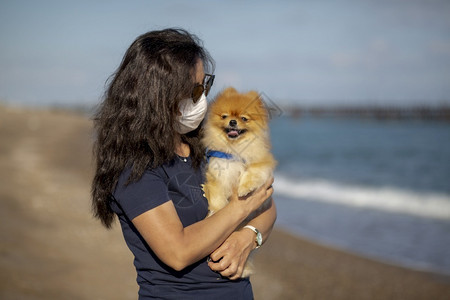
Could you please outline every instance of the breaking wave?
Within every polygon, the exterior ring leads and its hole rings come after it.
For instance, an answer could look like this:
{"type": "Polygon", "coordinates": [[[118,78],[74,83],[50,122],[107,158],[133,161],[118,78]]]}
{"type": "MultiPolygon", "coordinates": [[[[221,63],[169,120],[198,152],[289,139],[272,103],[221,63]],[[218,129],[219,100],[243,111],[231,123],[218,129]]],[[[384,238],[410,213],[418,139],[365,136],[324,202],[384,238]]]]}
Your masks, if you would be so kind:
{"type": "Polygon", "coordinates": [[[393,213],[400,213],[435,219],[450,220],[450,195],[441,193],[423,192],[419,192],[393,187],[378,187],[351,185],[325,180],[315,180],[309,179],[303,180],[296,180],[277,173],[274,185],[276,194],[283,195],[292,198],[304,199],[312,201],[318,201],[363,208],[375,209],[393,213]]]}

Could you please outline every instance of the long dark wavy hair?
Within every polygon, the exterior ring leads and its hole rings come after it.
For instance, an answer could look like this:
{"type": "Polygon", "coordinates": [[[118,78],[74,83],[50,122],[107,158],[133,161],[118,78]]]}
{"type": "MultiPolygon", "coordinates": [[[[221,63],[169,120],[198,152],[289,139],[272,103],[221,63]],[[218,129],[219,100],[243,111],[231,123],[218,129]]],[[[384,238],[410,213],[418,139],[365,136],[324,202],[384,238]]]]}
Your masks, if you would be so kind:
{"type": "MultiPolygon", "coordinates": [[[[131,167],[131,173],[127,183],[139,180],[146,169],[158,167],[174,158],[176,143],[174,139],[177,113],[180,100],[190,97],[195,84],[195,67],[199,59],[203,62],[205,70],[212,72],[214,62],[197,37],[181,29],[166,29],[146,33],[138,37],[127,50],[120,65],[114,74],[108,79],[107,86],[103,99],[94,117],[94,127],[96,134],[94,153],[96,168],[91,190],[93,214],[109,229],[116,217],[110,207],[110,202],[119,177],[126,167],[131,167]]],[[[198,168],[203,158],[204,150],[200,142],[201,128],[181,136],[182,141],[189,144],[194,168],[198,168]]]]}

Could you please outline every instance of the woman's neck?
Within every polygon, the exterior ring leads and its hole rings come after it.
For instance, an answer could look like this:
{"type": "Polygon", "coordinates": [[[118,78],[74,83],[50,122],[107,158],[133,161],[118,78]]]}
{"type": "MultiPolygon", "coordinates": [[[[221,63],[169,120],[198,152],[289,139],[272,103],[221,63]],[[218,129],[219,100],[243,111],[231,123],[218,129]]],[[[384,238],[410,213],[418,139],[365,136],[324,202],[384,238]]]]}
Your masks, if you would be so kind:
{"type": "Polygon", "coordinates": [[[176,145],[175,152],[178,155],[184,157],[188,157],[190,154],[190,148],[188,144],[184,143],[180,140],[176,145]]]}

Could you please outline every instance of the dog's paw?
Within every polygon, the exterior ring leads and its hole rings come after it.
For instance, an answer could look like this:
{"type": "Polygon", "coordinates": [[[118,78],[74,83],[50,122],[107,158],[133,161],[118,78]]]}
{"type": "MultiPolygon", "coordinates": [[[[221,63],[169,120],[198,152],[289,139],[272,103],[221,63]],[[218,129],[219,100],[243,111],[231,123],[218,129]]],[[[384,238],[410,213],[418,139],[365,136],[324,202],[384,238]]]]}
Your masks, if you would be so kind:
{"type": "Polygon", "coordinates": [[[258,168],[248,169],[245,173],[243,173],[239,181],[238,194],[241,197],[246,195],[262,186],[269,177],[269,173],[265,172],[264,169],[258,168]]]}
{"type": "Polygon", "coordinates": [[[244,185],[242,185],[238,187],[238,195],[239,197],[243,197],[249,194],[254,190],[256,190],[252,187],[251,187],[244,185]]]}
{"type": "Polygon", "coordinates": [[[257,176],[250,176],[253,174],[248,173],[244,173],[239,183],[238,190],[238,196],[242,197],[247,195],[255,190],[260,186],[259,181],[257,176]]]}
{"type": "Polygon", "coordinates": [[[209,199],[209,191],[206,185],[205,184],[201,184],[201,188],[203,192],[203,197],[206,197],[204,198],[209,199]]]}

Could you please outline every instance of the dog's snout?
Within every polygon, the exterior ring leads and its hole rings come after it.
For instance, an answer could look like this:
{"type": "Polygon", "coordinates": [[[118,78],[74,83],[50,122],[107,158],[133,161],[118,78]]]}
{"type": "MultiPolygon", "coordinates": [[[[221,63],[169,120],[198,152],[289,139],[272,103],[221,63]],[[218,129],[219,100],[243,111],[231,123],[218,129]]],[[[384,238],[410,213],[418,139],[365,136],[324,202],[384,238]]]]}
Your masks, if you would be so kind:
{"type": "Polygon", "coordinates": [[[231,127],[235,127],[237,125],[237,121],[235,120],[230,120],[229,124],[231,127]]]}

